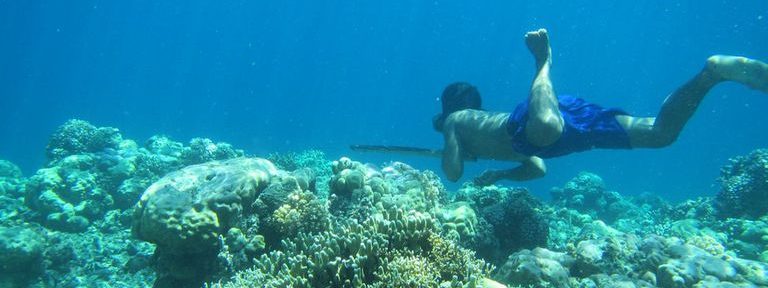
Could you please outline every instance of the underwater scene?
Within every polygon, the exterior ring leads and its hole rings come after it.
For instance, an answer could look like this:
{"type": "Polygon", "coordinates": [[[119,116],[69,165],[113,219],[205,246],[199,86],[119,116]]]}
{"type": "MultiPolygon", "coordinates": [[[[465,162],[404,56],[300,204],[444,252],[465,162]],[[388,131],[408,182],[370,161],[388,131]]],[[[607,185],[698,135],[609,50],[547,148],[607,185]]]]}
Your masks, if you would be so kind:
{"type": "Polygon", "coordinates": [[[764,1],[381,1],[0,1],[0,288],[23,287],[644,287],[768,287],[768,117],[768,2],[764,1]]]}

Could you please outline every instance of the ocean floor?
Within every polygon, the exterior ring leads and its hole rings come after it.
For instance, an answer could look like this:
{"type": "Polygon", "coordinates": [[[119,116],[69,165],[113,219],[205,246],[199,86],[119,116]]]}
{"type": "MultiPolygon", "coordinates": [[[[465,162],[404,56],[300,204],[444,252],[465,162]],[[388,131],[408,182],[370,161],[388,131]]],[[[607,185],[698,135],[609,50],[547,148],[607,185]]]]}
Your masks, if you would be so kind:
{"type": "Polygon", "coordinates": [[[270,155],[251,155],[228,144],[197,137],[185,144],[159,135],[140,143],[122,137],[117,128],[99,127],[81,120],[69,120],[53,134],[45,150],[49,163],[27,178],[15,164],[0,159],[0,287],[768,287],[768,150],[757,150],[747,155],[737,155],[722,169],[720,193],[716,197],[692,199],[674,204],[654,195],[627,196],[606,186],[600,176],[584,171],[551,191],[551,202],[542,202],[522,187],[464,185],[456,191],[447,191],[437,173],[415,169],[406,163],[392,162],[378,167],[345,158],[328,160],[322,151],[312,150],[270,155]]]}

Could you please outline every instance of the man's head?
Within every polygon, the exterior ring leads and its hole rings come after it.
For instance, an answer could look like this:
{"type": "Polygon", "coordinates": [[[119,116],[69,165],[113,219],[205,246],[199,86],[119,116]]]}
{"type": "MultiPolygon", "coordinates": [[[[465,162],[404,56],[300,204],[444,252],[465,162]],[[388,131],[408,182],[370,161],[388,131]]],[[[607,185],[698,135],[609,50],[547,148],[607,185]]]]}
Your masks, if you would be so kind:
{"type": "Polygon", "coordinates": [[[454,112],[467,109],[481,109],[481,98],[477,88],[468,83],[464,82],[456,82],[447,86],[444,90],[441,97],[442,108],[442,112],[433,118],[433,126],[435,130],[442,131],[443,122],[444,122],[447,116],[454,112]]]}

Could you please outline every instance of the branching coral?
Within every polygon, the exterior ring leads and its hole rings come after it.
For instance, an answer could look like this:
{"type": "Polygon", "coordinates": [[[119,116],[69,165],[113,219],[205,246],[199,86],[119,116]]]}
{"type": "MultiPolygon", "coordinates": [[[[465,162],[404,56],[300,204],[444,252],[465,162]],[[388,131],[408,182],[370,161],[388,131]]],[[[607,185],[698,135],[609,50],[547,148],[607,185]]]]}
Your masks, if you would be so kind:
{"type": "Polygon", "coordinates": [[[296,238],[283,240],[282,249],[265,254],[258,259],[254,268],[238,273],[227,284],[217,283],[214,287],[240,287],[258,283],[264,287],[364,287],[390,287],[391,281],[405,285],[420,283],[430,280],[435,281],[430,283],[451,282],[455,285],[473,287],[490,273],[490,266],[474,257],[473,253],[437,235],[429,215],[416,212],[392,211],[373,216],[360,225],[354,221],[339,225],[330,231],[311,234],[299,234],[296,238]],[[413,260],[418,262],[404,262],[413,260]]]}

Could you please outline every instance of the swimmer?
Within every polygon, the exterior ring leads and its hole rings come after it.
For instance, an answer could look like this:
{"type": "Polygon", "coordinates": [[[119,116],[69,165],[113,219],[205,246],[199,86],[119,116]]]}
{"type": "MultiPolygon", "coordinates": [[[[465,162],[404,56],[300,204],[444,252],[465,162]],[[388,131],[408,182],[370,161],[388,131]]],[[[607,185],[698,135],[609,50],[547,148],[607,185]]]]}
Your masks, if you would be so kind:
{"type": "Polygon", "coordinates": [[[486,111],[482,109],[480,95],[475,87],[467,83],[459,82],[448,85],[441,96],[442,112],[433,118],[434,128],[443,134],[445,143],[442,155],[442,169],[450,181],[457,181],[463,174],[464,160],[479,158],[520,162],[520,166],[505,170],[487,170],[473,180],[477,185],[489,185],[501,180],[525,181],[546,175],[546,167],[543,159],[556,157],[597,148],[613,149],[662,148],[673,143],[710,89],[722,82],[733,81],[768,94],[768,63],[743,57],[716,55],[708,58],[703,69],[690,80],[667,97],[656,117],[634,117],[619,109],[602,107],[579,98],[565,95],[556,96],[550,76],[552,54],[547,31],[542,29],[526,33],[525,41],[536,62],[537,71],[527,101],[520,103],[512,113],[486,111]]]}

